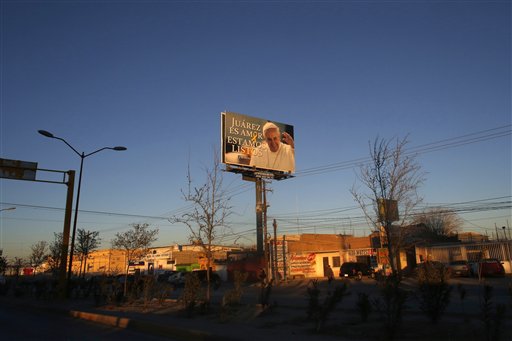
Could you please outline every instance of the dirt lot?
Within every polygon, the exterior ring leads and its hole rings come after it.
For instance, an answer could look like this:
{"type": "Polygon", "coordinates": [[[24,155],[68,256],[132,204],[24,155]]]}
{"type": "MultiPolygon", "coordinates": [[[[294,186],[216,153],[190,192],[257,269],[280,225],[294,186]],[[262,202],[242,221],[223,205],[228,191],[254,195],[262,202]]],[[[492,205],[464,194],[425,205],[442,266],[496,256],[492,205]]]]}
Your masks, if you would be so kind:
{"type": "Polygon", "coordinates": [[[137,303],[119,306],[106,306],[99,308],[106,313],[124,314],[133,318],[150,320],[157,324],[170,324],[182,327],[206,332],[224,339],[251,340],[262,338],[277,339],[292,337],[296,340],[304,339],[313,340],[343,339],[348,340],[384,340],[392,335],[398,340],[512,340],[512,277],[487,279],[483,283],[473,278],[452,279],[448,306],[435,324],[426,316],[421,308],[421,301],[415,280],[405,280],[401,286],[408,294],[403,306],[402,319],[394,327],[389,318],[395,310],[392,305],[387,305],[379,285],[376,281],[368,279],[361,281],[344,281],[338,280],[330,284],[321,278],[317,283],[320,305],[324,302],[327,296],[334,293],[336,287],[347,284],[347,293],[326,318],[308,318],[309,297],[306,290],[311,284],[311,280],[296,280],[274,286],[270,294],[269,307],[263,308],[259,303],[261,291],[259,285],[248,285],[244,288],[240,304],[228,307],[221,307],[222,297],[233,287],[224,283],[220,290],[213,292],[212,303],[209,313],[203,313],[197,308],[190,317],[184,313],[181,305],[177,300],[181,293],[181,289],[172,293],[172,298],[160,303],[154,301],[150,304],[137,303]],[[367,296],[369,304],[366,309],[369,313],[367,321],[362,321],[361,296],[367,296]],[[484,285],[492,286],[492,292],[488,300],[484,299],[484,285]],[[500,305],[506,309],[503,313],[496,308],[500,305]]]}

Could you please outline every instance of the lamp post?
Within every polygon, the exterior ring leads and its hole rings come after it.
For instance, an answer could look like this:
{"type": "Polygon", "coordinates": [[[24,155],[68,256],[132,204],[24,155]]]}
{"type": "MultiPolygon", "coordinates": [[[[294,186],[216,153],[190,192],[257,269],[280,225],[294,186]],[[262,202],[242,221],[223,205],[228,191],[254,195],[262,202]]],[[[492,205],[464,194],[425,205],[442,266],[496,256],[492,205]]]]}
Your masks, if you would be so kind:
{"type": "Polygon", "coordinates": [[[81,187],[83,164],[85,158],[104,150],[124,151],[128,149],[122,146],[110,147],[104,147],[90,153],[86,154],[84,152],[80,153],[71,145],[64,139],[56,136],[49,132],[44,130],[38,130],[38,133],[46,137],[60,140],[66,144],[70,148],[81,158],[78,186],[76,198],[75,211],[73,225],[71,241],[70,252],[70,256],[68,270],[68,281],[70,280],[72,272],[72,262],[74,250],[74,244],[76,232],[79,203],[81,187]]]}
{"type": "MultiPolygon", "coordinates": [[[[4,255],[3,254],[3,226],[4,225],[0,224],[0,256],[4,255]]],[[[5,211],[11,210],[15,210],[17,208],[15,207],[7,207],[9,208],[0,209],[0,212],[5,211]]]]}

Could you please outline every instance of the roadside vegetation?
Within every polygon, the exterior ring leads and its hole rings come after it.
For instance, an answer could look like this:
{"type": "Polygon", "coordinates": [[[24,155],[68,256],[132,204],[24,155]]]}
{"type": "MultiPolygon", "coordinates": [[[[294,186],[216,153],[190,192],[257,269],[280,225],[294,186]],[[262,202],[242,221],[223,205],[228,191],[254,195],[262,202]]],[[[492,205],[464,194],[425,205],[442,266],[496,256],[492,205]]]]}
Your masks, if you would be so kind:
{"type": "MultiPolygon", "coordinates": [[[[443,279],[441,270],[434,267],[418,272],[418,279],[408,278],[399,282],[392,278],[379,280],[365,279],[361,281],[336,279],[330,284],[324,279],[302,280],[302,295],[297,291],[295,298],[302,310],[291,310],[280,299],[292,288],[298,287],[301,281],[275,285],[271,295],[272,309],[264,309],[259,303],[260,283],[247,283],[247,273],[235,273],[233,284],[205,310],[205,288],[196,276],[188,276],[184,287],[177,292],[168,282],[159,282],[156,276],[129,276],[128,295],[124,296],[124,275],[81,278],[73,278],[70,301],[88,300],[100,309],[145,312],[165,311],[178,317],[197,319],[200,325],[202,319],[234,326],[241,322],[259,325],[263,328],[287,328],[295,330],[296,335],[323,335],[354,340],[407,340],[413,338],[419,340],[443,339],[458,340],[507,340],[512,302],[512,295],[503,287],[497,288],[484,284],[480,285],[475,277],[470,287],[466,284],[453,284],[452,279],[443,279]],[[503,300],[503,290],[509,295],[503,300]],[[180,298],[176,300],[168,300],[171,296],[180,298]]],[[[2,293],[13,298],[52,302],[58,297],[56,279],[50,275],[8,277],[8,289],[2,293]]]]}

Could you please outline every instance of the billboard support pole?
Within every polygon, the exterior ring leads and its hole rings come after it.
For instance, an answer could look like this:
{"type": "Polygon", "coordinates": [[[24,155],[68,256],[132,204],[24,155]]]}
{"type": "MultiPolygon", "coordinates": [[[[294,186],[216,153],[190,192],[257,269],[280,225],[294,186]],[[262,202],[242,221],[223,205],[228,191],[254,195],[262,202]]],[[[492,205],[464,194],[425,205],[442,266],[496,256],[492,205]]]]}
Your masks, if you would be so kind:
{"type": "Polygon", "coordinates": [[[263,204],[262,200],[263,192],[263,180],[259,177],[255,179],[256,199],[256,212],[257,244],[257,253],[263,256],[263,204]]]}

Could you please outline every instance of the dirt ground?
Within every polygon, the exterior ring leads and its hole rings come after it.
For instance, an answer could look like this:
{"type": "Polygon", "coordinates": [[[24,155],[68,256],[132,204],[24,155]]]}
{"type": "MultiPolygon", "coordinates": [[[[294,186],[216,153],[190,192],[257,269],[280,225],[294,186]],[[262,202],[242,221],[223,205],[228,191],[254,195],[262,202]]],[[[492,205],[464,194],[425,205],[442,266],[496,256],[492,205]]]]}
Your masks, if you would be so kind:
{"type": "MultiPolygon", "coordinates": [[[[264,308],[258,304],[260,289],[255,285],[245,287],[240,304],[228,307],[221,307],[222,295],[228,288],[215,293],[208,314],[197,308],[191,316],[187,315],[176,298],[168,299],[163,302],[153,301],[147,305],[141,302],[118,306],[106,306],[99,308],[107,313],[125,314],[133,318],[150,319],[156,323],[164,323],[207,332],[224,339],[240,340],[269,339],[279,339],[290,337],[295,339],[320,340],[338,339],[347,340],[385,340],[391,337],[396,340],[512,340],[512,292],[509,292],[512,278],[504,278],[481,283],[471,279],[454,280],[451,284],[452,290],[448,307],[437,323],[432,323],[419,308],[419,304],[414,295],[414,282],[405,283],[405,288],[411,293],[406,302],[401,321],[395,328],[386,328],[385,320],[390,316],[385,310],[378,311],[373,304],[367,321],[363,322],[357,304],[358,293],[364,292],[372,299],[379,299],[379,290],[375,281],[349,282],[348,294],[329,315],[319,330],[315,321],[307,318],[308,301],[307,288],[310,283],[306,280],[283,283],[273,289],[270,300],[271,306],[264,308]],[[485,283],[495,288],[487,319],[483,314],[481,289],[485,283]],[[496,309],[498,304],[502,304],[507,310],[500,316],[496,309]],[[462,300],[458,291],[463,285],[467,293],[462,300]]],[[[320,280],[319,287],[325,295],[337,285],[342,285],[341,280],[330,286],[320,280]]]]}

